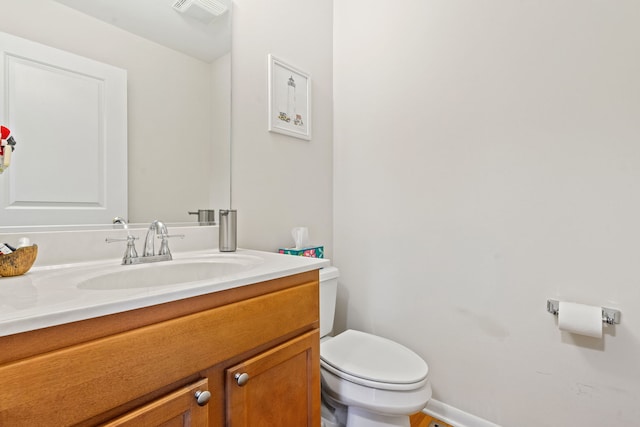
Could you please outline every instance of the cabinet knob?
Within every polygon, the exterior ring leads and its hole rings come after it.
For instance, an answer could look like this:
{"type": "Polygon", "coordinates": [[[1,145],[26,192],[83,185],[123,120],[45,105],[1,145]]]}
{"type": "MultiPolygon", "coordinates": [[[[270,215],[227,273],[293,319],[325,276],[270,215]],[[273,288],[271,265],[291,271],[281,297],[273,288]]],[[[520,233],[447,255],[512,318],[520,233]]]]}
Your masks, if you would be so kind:
{"type": "Polygon", "coordinates": [[[238,386],[243,386],[247,383],[249,379],[249,375],[246,373],[236,373],[234,377],[236,379],[238,386]]]}
{"type": "Polygon", "coordinates": [[[209,401],[211,397],[211,393],[207,390],[203,391],[196,391],[195,393],[195,397],[198,405],[201,406],[205,406],[209,401]]]}

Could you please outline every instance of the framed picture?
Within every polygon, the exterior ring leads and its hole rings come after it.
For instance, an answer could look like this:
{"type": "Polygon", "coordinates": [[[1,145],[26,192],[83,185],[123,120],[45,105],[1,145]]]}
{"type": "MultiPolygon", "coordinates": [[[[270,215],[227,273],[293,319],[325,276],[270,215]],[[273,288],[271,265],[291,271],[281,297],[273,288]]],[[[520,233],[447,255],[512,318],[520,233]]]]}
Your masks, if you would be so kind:
{"type": "Polygon", "coordinates": [[[287,64],[269,54],[269,131],[283,134],[307,140],[311,140],[311,80],[309,75],[298,69],[287,64]]]}

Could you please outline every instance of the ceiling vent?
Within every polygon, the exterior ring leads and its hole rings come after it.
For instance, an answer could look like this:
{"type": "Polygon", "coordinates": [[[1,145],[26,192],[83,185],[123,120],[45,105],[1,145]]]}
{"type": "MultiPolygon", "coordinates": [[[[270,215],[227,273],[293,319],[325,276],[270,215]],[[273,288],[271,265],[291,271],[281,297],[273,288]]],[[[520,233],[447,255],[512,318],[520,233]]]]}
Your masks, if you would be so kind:
{"type": "Polygon", "coordinates": [[[224,2],[219,0],[178,0],[173,4],[173,8],[183,14],[199,20],[199,21],[207,23],[218,17],[226,12],[228,8],[224,2]]]}

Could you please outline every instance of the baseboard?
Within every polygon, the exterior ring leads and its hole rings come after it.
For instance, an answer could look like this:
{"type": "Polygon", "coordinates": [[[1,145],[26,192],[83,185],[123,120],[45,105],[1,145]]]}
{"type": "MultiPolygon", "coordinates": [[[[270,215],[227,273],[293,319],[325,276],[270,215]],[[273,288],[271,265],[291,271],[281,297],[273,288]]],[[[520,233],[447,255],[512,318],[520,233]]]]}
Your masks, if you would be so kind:
{"type": "Polygon", "coordinates": [[[437,419],[456,427],[500,427],[500,426],[471,414],[465,412],[432,398],[422,412],[437,419]]]}

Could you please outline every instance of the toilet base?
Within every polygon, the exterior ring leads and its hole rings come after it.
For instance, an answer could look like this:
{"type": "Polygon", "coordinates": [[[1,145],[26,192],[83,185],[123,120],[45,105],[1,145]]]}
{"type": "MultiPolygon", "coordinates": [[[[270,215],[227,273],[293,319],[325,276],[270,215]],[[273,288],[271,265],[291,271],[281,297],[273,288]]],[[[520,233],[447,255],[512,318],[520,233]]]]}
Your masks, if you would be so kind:
{"type": "Polygon", "coordinates": [[[376,413],[357,407],[348,407],[341,404],[322,392],[322,427],[410,427],[410,417],[405,415],[385,415],[376,413]]]}
{"type": "Polygon", "coordinates": [[[409,416],[403,415],[383,415],[371,412],[355,407],[349,407],[348,411],[346,427],[410,427],[410,420],[409,416]]]}
{"type": "Polygon", "coordinates": [[[328,396],[327,397],[323,390],[321,401],[321,416],[322,420],[321,427],[345,427],[347,419],[347,407],[340,404],[328,396]]]}

